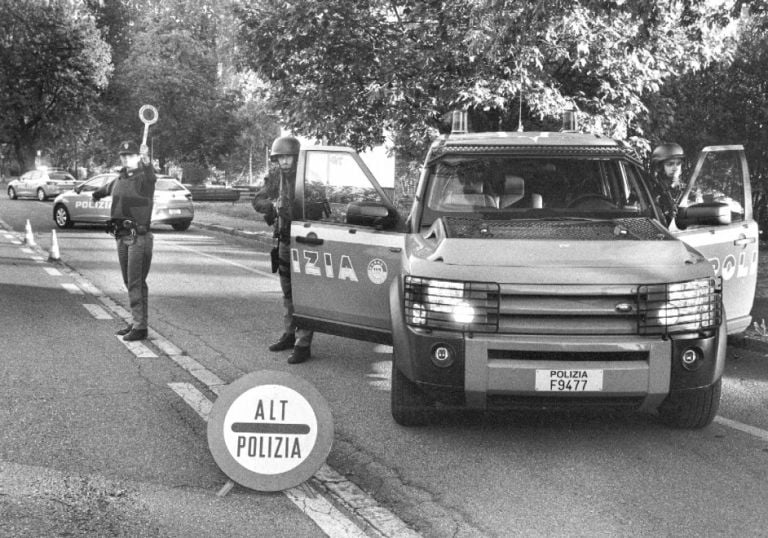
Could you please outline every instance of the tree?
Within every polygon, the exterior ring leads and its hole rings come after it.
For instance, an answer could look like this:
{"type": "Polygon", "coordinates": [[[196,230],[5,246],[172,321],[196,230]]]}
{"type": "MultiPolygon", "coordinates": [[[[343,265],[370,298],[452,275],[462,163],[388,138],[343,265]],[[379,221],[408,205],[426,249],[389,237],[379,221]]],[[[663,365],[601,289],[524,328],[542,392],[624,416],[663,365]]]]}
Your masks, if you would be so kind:
{"type": "Polygon", "coordinates": [[[53,0],[45,4],[34,0],[0,0],[0,111],[0,142],[12,146],[17,160],[23,169],[33,168],[36,150],[50,146],[89,122],[88,112],[99,97],[99,93],[106,85],[111,68],[109,48],[102,39],[92,16],[82,4],[53,0]]]}
{"type": "Polygon", "coordinates": [[[642,98],[675,75],[698,69],[728,54],[732,43],[720,37],[721,28],[729,21],[726,9],[708,2],[669,0],[639,0],[631,2],[604,0],[357,0],[264,0],[238,6],[242,61],[271,83],[271,101],[289,128],[306,135],[363,148],[380,143],[386,130],[397,134],[402,146],[420,153],[452,108],[468,108],[489,125],[516,129],[519,120],[529,128],[552,127],[553,117],[570,99],[577,104],[588,129],[647,145],[642,128],[647,109],[642,98]]]}
{"type": "MultiPolygon", "coordinates": [[[[715,63],[705,69],[671,80],[659,93],[648,97],[648,105],[651,111],[648,132],[654,142],[673,141],[680,143],[689,155],[694,156],[703,146],[740,143],[745,145],[751,176],[755,187],[768,182],[768,81],[765,75],[768,71],[768,14],[764,10],[749,16],[745,13],[738,25],[738,45],[732,58],[715,63]]],[[[762,190],[768,191],[763,185],[762,190]]]]}

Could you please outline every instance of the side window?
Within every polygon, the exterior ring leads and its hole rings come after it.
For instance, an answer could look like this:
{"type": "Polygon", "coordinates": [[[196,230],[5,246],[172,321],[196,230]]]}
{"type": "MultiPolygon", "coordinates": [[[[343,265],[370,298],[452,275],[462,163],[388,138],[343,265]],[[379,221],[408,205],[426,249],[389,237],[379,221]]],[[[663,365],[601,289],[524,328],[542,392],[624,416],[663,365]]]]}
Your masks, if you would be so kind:
{"type": "Polygon", "coordinates": [[[686,198],[680,205],[688,205],[705,202],[724,202],[730,206],[732,222],[745,220],[745,206],[742,161],[738,151],[715,151],[706,153],[699,171],[686,198]]]}
{"type": "Polygon", "coordinates": [[[304,176],[304,220],[340,223],[346,223],[349,204],[356,202],[384,202],[352,154],[339,152],[309,151],[306,156],[306,168],[304,176]]]}

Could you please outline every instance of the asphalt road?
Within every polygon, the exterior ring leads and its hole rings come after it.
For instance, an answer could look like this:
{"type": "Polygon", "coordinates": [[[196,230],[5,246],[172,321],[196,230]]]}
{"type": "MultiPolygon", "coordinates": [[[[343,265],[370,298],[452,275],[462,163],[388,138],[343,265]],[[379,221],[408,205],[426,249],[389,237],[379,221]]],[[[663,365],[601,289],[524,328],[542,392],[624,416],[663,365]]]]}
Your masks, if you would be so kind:
{"type": "MultiPolygon", "coordinates": [[[[764,535],[768,524],[768,358],[755,338],[729,349],[720,415],[722,419],[700,432],[671,430],[645,415],[581,414],[459,415],[425,428],[407,429],[394,424],[389,414],[390,357],[388,348],[317,334],[311,362],[292,366],[284,363],[288,353],[270,354],[265,348],[280,332],[281,300],[276,278],[269,273],[266,247],[253,241],[194,227],[184,233],[158,228],[150,278],[150,327],[228,384],[248,372],[265,368],[291,371],[311,381],[330,403],[337,433],[328,463],[423,536],[658,536],[764,535]]],[[[141,359],[131,356],[112,334],[119,320],[95,320],[81,304],[91,298],[69,295],[44,267],[62,267],[32,261],[0,233],[0,321],[3,406],[0,415],[0,521],[12,520],[24,526],[38,510],[43,514],[32,527],[60,517],[79,530],[103,517],[107,528],[128,535],[235,535],[250,528],[258,536],[309,536],[323,533],[283,496],[260,494],[237,487],[224,498],[215,497],[225,480],[207,451],[204,423],[168,384],[193,383],[211,400],[216,397],[169,358],[141,359]],[[233,513],[238,514],[242,525],[220,532],[233,513]]],[[[118,272],[113,241],[97,228],[77,228],[58,232],[62,261],[75,272],[65,278],[85,278],[119,306],[128,303],[118,272]]],[[[0,218],[19,234],[28,218],[43,249],[50,247],[51,203],[0,200],[0,218]]],[[[756,319],[767,318],[762,292],[755,309],[756,319]]]]}

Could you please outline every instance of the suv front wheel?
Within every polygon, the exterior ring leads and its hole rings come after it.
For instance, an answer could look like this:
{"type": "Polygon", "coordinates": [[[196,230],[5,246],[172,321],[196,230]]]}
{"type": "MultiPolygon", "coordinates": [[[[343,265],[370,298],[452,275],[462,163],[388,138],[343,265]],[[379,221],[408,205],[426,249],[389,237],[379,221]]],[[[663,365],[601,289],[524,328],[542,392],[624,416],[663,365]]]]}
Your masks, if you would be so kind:
{"type": "Polygon", "coordinates": [[[659,408],[659,416],[664,423],[677,428],[694,429],[699,429],[708,425],[712,422],[718,411],[721,392],[721,378],[715,383],[706,387],[682,391],[670,394],[659,408]]]}
{"type": "Polygon", "coordinates": [[[397,361],[393,360],[392,369],[391,392],[391,413],[395,421],[402,426],[425,426],[435,414],[435,402],[419,388],[417,384],[408,379],[397,367],[397,361]]]}

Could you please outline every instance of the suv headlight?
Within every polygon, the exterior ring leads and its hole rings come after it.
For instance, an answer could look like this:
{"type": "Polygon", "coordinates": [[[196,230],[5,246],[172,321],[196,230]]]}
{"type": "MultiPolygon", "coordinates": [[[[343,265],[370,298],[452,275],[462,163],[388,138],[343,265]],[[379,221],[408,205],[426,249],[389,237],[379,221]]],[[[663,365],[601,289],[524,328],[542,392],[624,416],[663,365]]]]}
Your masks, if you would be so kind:
{"type": "Polygon", "coordinates": [[[719,327],[721,320],[721,291],[715,279],[706,278],[680,283],[640,286],[638,292],[639,318],[639,334],[668,334],[709,330],[719,327]]]}
{"type": "Polygon", "coordinates": [[[468,332],[496,332],[498,328],[499,302],[499,287],[497,283],[481,282],[467,282],[430,279],[406,275],[404,285],[404,295],[406,324],[417,327],[468,332]]]}

